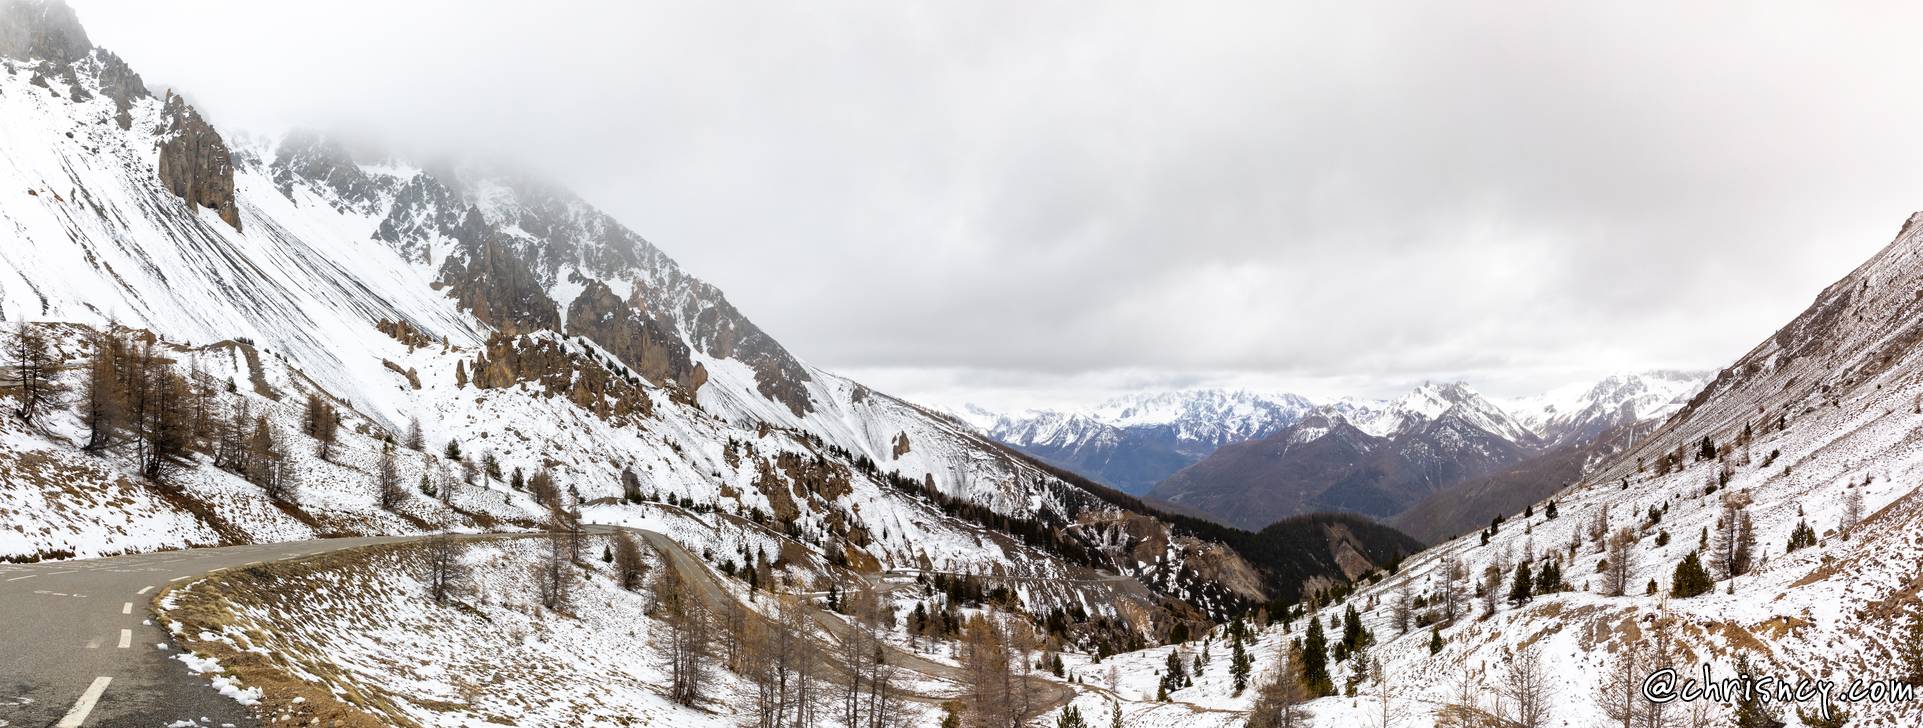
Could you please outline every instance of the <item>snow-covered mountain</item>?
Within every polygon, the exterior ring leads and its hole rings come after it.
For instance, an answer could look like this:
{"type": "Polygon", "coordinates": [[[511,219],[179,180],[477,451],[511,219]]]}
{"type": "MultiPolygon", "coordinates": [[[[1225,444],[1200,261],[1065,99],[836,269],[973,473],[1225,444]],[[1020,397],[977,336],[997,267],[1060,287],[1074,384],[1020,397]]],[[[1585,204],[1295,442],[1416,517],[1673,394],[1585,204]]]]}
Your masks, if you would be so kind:
{"type": "Polygon", "coordinates": [[[1111,399],[1085,411],[1032,410],[1015,415],[996,415],[973,405],[962,415],[991,437],[1043,459],[1134,494],[1144,493],[1155,483],[1227,444],[1264,437],[1292,424],[1314,405],[1302,396],[1219,389],[1196,389],[1135,394],[1111,399]]]}
{"type": "MultiPolygon", "coordinates": [[[[807,364],[756,326],[718,289],[684,271],[663,251],[561,186],[482,164],[429,167],[396,155],[367,156],[317,133],[258,138],[218,128],[177,92],[152,92],[126,62],[90,42],[73,11],[57,1],[0,0],[0,321],[30,321],[51,335],[71,378],[98,330],[158,339],[177,370],[199,382],[227,382],[209,395],[221,411],[249,411],[296,431],[306,394],[339,404],[347,433],[330,459],[289,450],[311,500],[276,504],[200,450],[182,459],[178,490],[153,491],[111,452],[80,453],[72,408],[32,426],[8,423],[0,440],[0,468],[51,467],[46,478],[6,478],[0,509],[27,514],[0,527],[0,556],[31,558],[243,540],[529,522],[545,513],[528,495],[433,452],[450,443],[493,458],[503,472],[548,470],[598,518],[622,522],[662,511],[629,497],[624,479],[656,498],[751,524],[762,549],[779,551],[800,580],[840,563],[1058,576],[1091,569],[1115,569],[1207,613],[1261,597],[1269,586],[1227,546],[1177,534],[1128,500],[1075,485],[989,441],[965,425],[807,364]],[[397,440],[416,419],[430,448],[403,457],[406,481],[442,482],[452,471],[464,495],[399,516],[366,498],[366,480],[383,442],[397,440]],[[129,508],[46,506],[51,487],[78,474],[132,494],[129,508]],[[1113,538],[1112,523],[1130,517],[1129,538],[1113,538]]],[[[727,528],[685,531],[718,560],[749,545],[727,528]]],[[[1060,590],[1023,590],[1024,597],[1079,599],[1060,590]]],[[[1144,601],[1137,627],[1164,619],[1144,601]]]]}
{"type": "Polygon", "coordinates": [[[1258,528],[1285,517],[1318,511],[1351,511],[1379,518],[1390,516],[1446,485],[1521,460],[1541,445],[1534,433],[1464,383],[1423,383],[1403,396],[1387,401],[1343,400],[1314,409],[1294,424],[1269,436],[1228,446],[1157,484],[1149,495],[1199,511],[1237,527],[1258,528]]]}
{"type": "MultiPolygon", "coordinates": [[[[1612,704],[1633,708],[1638,725],[1731,725],[1734,700],[1703,699],[1654,705],[1610,684],[1633,686],[1665,666],[1689,676],[1708,668],[1717,680],[1736,677],[1739,658],[1759,677],[1821,685],[1852,726],[1911,726],[1923,721],[1923,701],[1915,700],[1914,620],[1923,620],[1918,576],[1923,556],[1923,268],[1923,212],[1910,217],[1888,246],[1818,296],[1804,312],[1724,369],[1661,424],[1557,493],[1504,514],[1503,523],[1443,541],[1402,564],[1398,573],[1313,610],[1325,626],[1353,608],[1374,639],[1367,656],[1381,662],[1385,679],[1357,677],[1354,694],[1311,700],[1306,707],[1317,725],[1366,725],[1387,703],[1411,725],[1512,724],[1517,716],[1510,689],[1520,667],[1537,664],[1548,699],[1540,725],[1602,726],[1624,723],[1612,704]],[[1712,580],[1700,594],[1676,593],[1678,567],[1693,559],[1712,580]],[[1522,572],[1538,575],[1528,597],[1509,599],[1522,572]],[[1884,698],[1844,702],[1846,691],[1871,687],[1884,698]],[[1562,584],[1539,577],[1551,565],[1562,584]]],[[[1144,725],[1241,726],[1254,694],[1232,695],[1228,683],[1199,681],[1196,687],[1169,692],[1169,699],[1227,712],[1195,710],[1144,725]]],[[[1752,724],[1813,725],[1824,703],[1810,699],[1793,705],[1771,700],[1752,724]]],[[[1284,646],[1302,632],[1299,622],[1264,629],[1259,672],[1275,669],[1284,646]]],[[[1161,664],[1170,647],[1120,657],[1122,674],[1161,664]]],[[[1352,660],[1328,663],[1339,687],[1357,674],[1352,660]]],[[[1106,663],[1080,672],[1088,680],[1111,668],[1106,663]]]]}
{"type": "Polygon", "coordinates": [[[1534,396],[1514,399],[1502,403],[1503,408],[1514,415],[1515,419],[1552,447],[1590,440],[1616,427],[1633,423],[1664,419],[1675,412],[1706,384],[1715,372],[1664,370],[1611,375],[1591,385],[1571,385],[1534,396]]]}

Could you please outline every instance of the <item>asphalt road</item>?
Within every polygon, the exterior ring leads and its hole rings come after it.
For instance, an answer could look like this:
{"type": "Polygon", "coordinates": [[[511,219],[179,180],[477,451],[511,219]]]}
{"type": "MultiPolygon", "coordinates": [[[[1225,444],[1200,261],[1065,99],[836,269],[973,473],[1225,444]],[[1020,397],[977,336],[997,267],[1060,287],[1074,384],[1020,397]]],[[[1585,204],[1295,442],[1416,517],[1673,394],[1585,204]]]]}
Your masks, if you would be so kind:
{"type": "Polygon", "coordinates": [[[24,565],[0,564],[0,727],[91,726],[170,726],[185,721],[204,726],[255,726],[245,707],[210,688],[208,678],[191,673],[178,659],[170,636],[152,620],[148,604],[164,585],[225,568],[405,539],[399,538],[347,538],[305,542],[236,546],[24,565]]]}
{"type": "MultiPolygon", "coordinates": [[[[167,585],[220,570],[350,548],[424,538],[423,536],[349,538],[225,547],[21,565],[0,564],[0,727],[257,726],[248,709],[210,686],[209,678],[188,671],[168,633],[152,621],[149,602],[167,585]]],[[[640,535],[713,603],[734,600],[699,559],[665,534],[629,528],[640,535]]],[[[949,681],[966,680],[961,670],[890,646],[891,661],[914,672],[949,681]]],[[[1043,713],[1072,699],[1074,691],[1065,685],[1032,677],[1038,703],[1030,714],[1043,713]]],[[[843,639],[849,625],[816,609],[815,620],[833,639],[843,639]]],[[[607,526],[589,526],[588,531],[605,534],[616,530],[607,526]]],[[[914,696],[937,703],[941,696],[914,696]]]]}

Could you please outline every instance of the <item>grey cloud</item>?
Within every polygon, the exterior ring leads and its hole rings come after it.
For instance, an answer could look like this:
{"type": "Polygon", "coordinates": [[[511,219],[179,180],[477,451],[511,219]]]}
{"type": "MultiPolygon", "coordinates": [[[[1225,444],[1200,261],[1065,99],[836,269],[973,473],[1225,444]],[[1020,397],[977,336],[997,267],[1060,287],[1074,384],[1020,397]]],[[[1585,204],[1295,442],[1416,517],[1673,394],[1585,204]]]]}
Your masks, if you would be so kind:
{"type": "Polygon", "coordinates": [[[1618,367],[1722,365],[1760,339],[1880,245],[1923,200],[1923,71],[1908,37],[1919,8],[1764,3],[1646,9],[1577,3],[804,3],[202,3],[196,12],[124,0],[73,0],[97,42],[114,47],[148,76],[190,89],[218,122],[265,129],[310,125],[358,127],[411,148],[505,153],[581,191],[711,280],[805,359],[886,379],[912,394],[955,386],[1128,388],[1147,381],[1115,372],[1157,372],[1167,381],[1270,379],[1279,386],[1387,389],[1427,376],[1470,375],[1487,388],[1519,390],[1618,367]]]}

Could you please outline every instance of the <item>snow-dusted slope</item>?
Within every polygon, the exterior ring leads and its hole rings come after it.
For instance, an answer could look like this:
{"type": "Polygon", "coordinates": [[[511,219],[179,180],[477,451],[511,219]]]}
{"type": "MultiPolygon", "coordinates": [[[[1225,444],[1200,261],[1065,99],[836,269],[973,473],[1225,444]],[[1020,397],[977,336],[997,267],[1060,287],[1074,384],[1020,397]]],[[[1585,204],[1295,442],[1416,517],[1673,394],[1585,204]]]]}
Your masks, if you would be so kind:
{"type": "MultiPolygon", "coordinates": [[[[529,473],[544,466],[588,505],[620,500],[623,471],[634,471],[649,494],[760,523],[766,550],[804,549],[817,567],[831,561],[1056,576],[1093,566],[1116,568],[1163,585],[1196,582],[1176,560],[1145,564],[1097,548],[1077,551],[1078,563],[991,530],[975,508],[1072,539],[1067,524],[1111,511],[1114,506],[1000,449],[970,428],[799,361],[705,283],[617,221],[555,185],[485,166],[431,169],[397,157],[355,157],[327,138],[302,132],[270,140],[218,130],[173,92],[151,93],[127,64],[89,42],[71,11],[55,1],[0,0],[0,282],[0,320],[62,329],[67,364],[79,363],[82,328],[151,331],[183,355],[173,365],[240,384],[220,406],[256,408],[295,430],[300,400],[310,392],[340,403],[352,424],[337,463],[314,463],[308,509],[341,513],[316,527],[267,507],[256,488],[197,457],[182,466],[189,501],[211,503],[229,531],[150,496],[130,496],[122,513],[93,513],[62,502],[66,516],[0,532],[8,556],[33,557],[246,539],[307,538],[324,529],[402,531],[539,516],[540,508],[496,479],[461,490],[490,504],[477,518],[440,506],[411,523],[369,505],[366,479],[381,438],[395,438],[419,418],[432,452],[452,441],[529,473]]],[[[0,468],[27,469],[42,453],[100,483],[128,482],[113,453],[78,453],[72,420],[6,431],[0,468]]],[[[8,481],[4,500],[24,512],[54,510],[39,478],[8,481]]],[[[407,469],[467,476],[461,465],[422,452],[407,469]]],[[[617,520],[630,505],[589,511],[617,520]]]]}
{"type": "MultiPolygon", "coordinates": [[[[1718,679],[1731,677],[1741,656],[1762,676],[1832,681],[1837,690],[1901,678],[1904,620],[1923,611],[1917,596],[1923,559],[1923,346],[1923,217],[1922,213],[1908,219],[1891,245],[1827,290],[1801,315],[1720,373],[1654,433],[1563,492],[1523,513],[1514,513],[1485,541],[1476,532],[1444,542],[1403,563],[1401,571],[1317,612],[1326,621],[1354,606],[1377,640],[1367,657],[1383,661],[1389,680],[1360,682],[1360,698],[1330,697],[1309,703],[1318,725],[1358,725],[1374,712],[1375,697],[1385,690],[1413,726],[1435,725],[1450,704],[1503,715],[1514,709],[1501,698],[1507,675],[1529,649],[1540,656],[1551,692],[1546,725],[1609,726],[1599,692],[1606,675],[1632,645],[1648,650],[1665,618],[1676,655],[1668,662],[1690,676],[1707,664],[1718,679]],[[1718,578],[1711,593],[1687,598],[1670,597],[1676,566],[1691,553],[1713,551],[1730,503],[1754,525],[1754,567],[1733,579],[1718,578]],[[1516,603],[1473,598],[1485,573],[1494,570],[1496,595],[1507,595],[1518,563],[1535,570],[1557,563],[1570,590],[1516,603]],[[1397,628],[1394,605],[1404,596],[1423,598],[1412,619],[1434,618],[1447,583],[1466,598],[1467,614],[1436,629],[1442,645],[1432,654],[1430,628],[1397,628]],[[1625,595],[1608,596],[1600,567],[1606,559],[1628,564],[1625,595]],[[1627,531],[1627,558],[1606,553],[1596,533],[1627,531]],[[1805,522],[1815,533],[1815,544],[1791,551],[1790,533],[1805,522]],[[1466,578],[1448,580],[1448,565],[1459,564],[1466,578]],[[1852,503],[1860,503],[1860,521],[1850,526],[1852,503]]],[[[1923,721],[1923,702],[1838,702],[1858,726],[1911,726],[1923,721]]],[[[1729,724],[1732,709],[1724,702],[1668,704],[1669,725],[1729,724]]],[[[1253,696],[1232,697],[1220,682],[1210,681],[1170,697],[1197,706],[1247,709],[1253,696]]],[[[1240,714],[1163,707],[1152,725],[1234,725],[1240,714]]],[[[1794,726],[1796,709],[1819,710],[1813,701],[1772,709],[1794,726]]],[[[1258,673],[1276,665],[1276,649],[1258,651],[1258,673]]],[[[1339,683],[1353,673],[1353,660],[1332,667],[1339,683]]],[[[1634,672],[1638,681],[1658,666],[1646,662],[1634,672]]],[[[1714,558],[1701,559],[1716,574],[1714,558]]]]}

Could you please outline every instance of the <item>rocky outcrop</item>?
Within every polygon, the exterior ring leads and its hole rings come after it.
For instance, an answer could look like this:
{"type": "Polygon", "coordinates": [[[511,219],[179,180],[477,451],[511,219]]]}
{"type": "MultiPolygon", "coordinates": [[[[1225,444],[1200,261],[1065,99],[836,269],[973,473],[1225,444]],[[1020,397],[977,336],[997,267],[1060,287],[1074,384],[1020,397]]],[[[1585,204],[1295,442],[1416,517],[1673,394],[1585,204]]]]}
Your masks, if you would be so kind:
{"type": "Polygon", "coordinates": [[[899,432],[892,442],[892,457],[898,459],[911,451],[911,444],[906,432],[899,432]]]}
{"type": "Polygon", "coordinates": [[[531,270],[503,242],[477,209],[470,208],[456,232],[457,254],[449,256],[442,267],[440,281],[463,308],[485,323],[504,333],[516,335],[560,328],[559,312],[531,270]]]}
{"type": "Polygon", "coordinates": [[[326,188],[332,192],[328,199],[336,205],[363,214],[375,213],[380,200],[379,188],[338,141],[302,129],[288,134],[277,147],[271,169],[273,182],[282,195],[293,200],[295,184],[305,182],[326,188]]]}
{"type": "Polygon", "coordinates": [[[115,122],[123,130],[131,129],[131,109],[135,100],[149,97],[149,93],[141,77],[116,55],[103,49],[95,56],[97,63],[94,70],[102,95],[114,101],[116,108],[115,122]]]}
{"type": "Polygon", "coordinates": [[[219,217],[239,232],[241,227],[236,201],[231,154],[223,139],[182,97],[169,91],[164,99],[163,114],[164,124],[159,145],[158,175],[166,189],[190,204],[215,210],[219,217]]]}
{"type": "Polygon", "coordinates": [[[630,305],[600,281],[589,281],[580,295],[568,307],[567,334],[583,336],[608,350],[640,375],[658,384],[675,386],[694,392],[699,386],[688,346],[675,335],[671,327],[650,317],[630,305]]]}
{"type": "Polygon", "coordinates": [[[612,371],[593,358],[570,352],[551,338],[520,337],[498,333],[491,335],[484,350],[469,368],[471,383],[478,389],[498,389],[525,383],[538,387],[543,395],[565,397],[574,405],[605,419],[621,421],[653,415],[653,402],[641,384],[612,371]]]}
{"type": "Polygon", "coordinates": [[[87,56],[93,47],[73,10],[64,3],[57,0],[0,0],[0,55],[25,60],[45,60],[60,66],[69,66],[87,56]]]}
{"type": "Polygon", "coordinates": [[[433,245],[436,240],[455,238],[465,215],[458,196],[437,178],[421,172],[403,183],[394,191],[392,204],[372,236],[386,243],[408,261],[426,264],[433,260],[433,245]]]}

